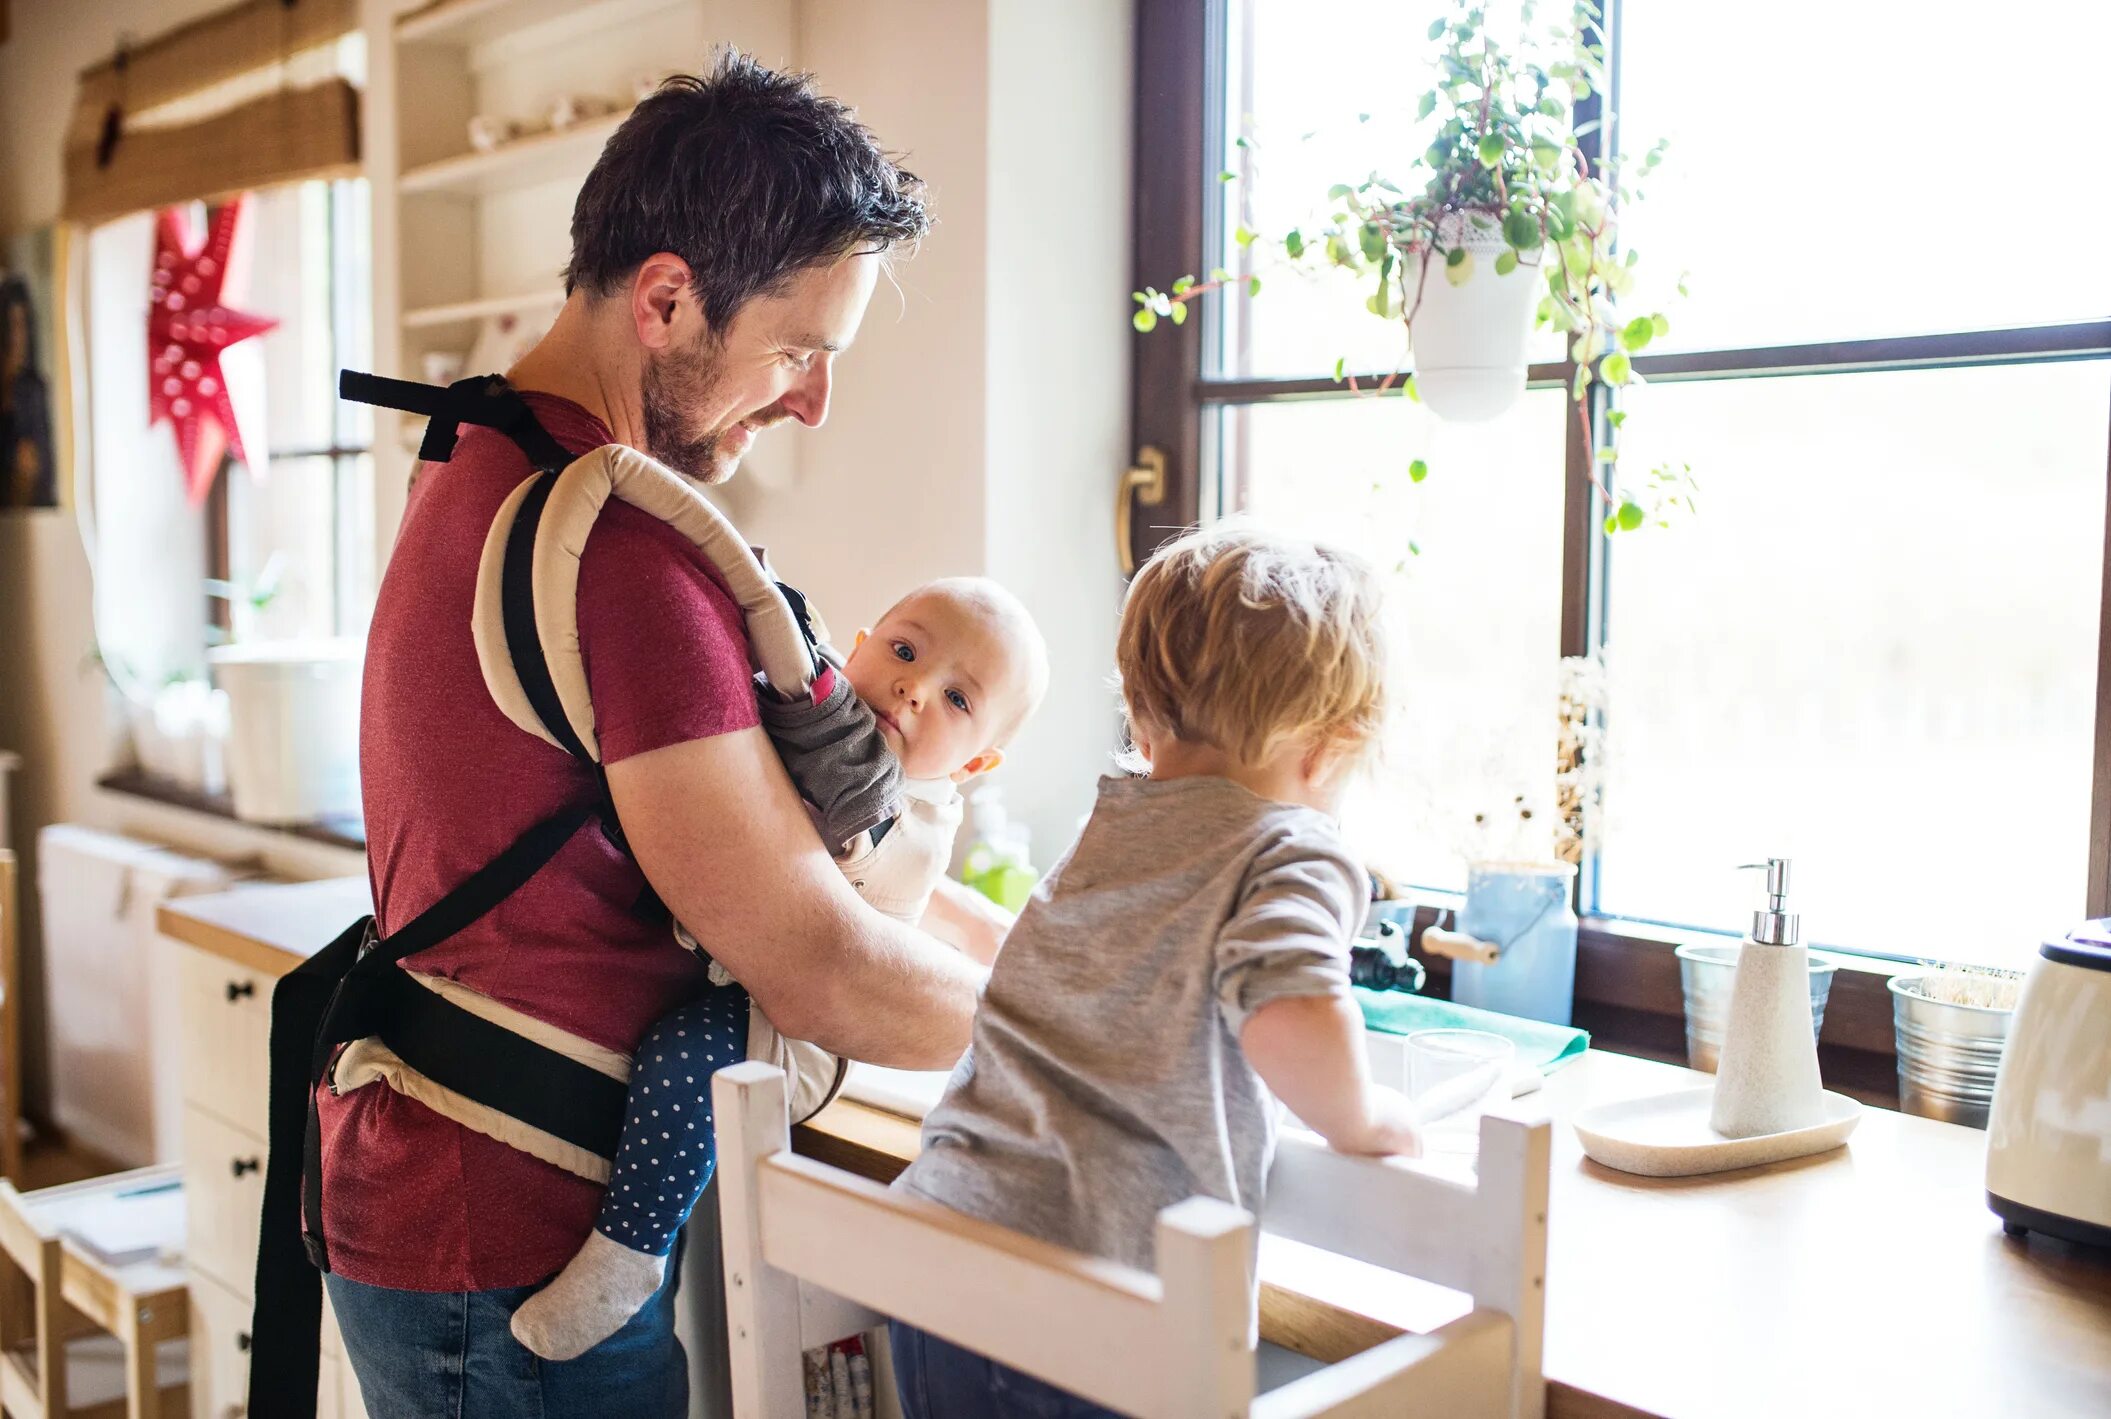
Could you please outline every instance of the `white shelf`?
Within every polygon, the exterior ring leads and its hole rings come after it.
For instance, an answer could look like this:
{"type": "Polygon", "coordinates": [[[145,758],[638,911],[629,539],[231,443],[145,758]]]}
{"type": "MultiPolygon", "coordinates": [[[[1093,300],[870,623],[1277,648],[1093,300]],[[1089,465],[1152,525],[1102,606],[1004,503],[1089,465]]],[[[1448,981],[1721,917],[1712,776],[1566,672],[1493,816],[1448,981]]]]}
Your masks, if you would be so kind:
{"type": "Polygon", "coordinates": [[[520,139],[487,152],[473,152],[407,169],[399,175],[398,190],[405,195],[444,193],[467,197],[488,195],[565,177],[582,180],[606,140],[629,114],[627,110],[578,123],[570,128],[520,139]]]}
{"type": "Polygon", "coordinates": [[[397,17],[394,30],[398,43],[433,42],[467,46],[488,42],[582,7],[574,0],[438,0],[418,10],[397,17]]]}
{"type": "Polygon", "coordinates": [[[575,24],[595,28],[605,19],[617,19],[624,13],[670,8],[681,0],[436,0],[422,8],[396,17],[395,36],[398,44],[427,43],[471,48],[510,38],[553,20],[573,19],[575,24]],[[612,12],[606,17],[593,13],[602,9],[612,12]]]}
{"type": "Polygon", "coordinates": [[[561,287],[532,293],[498,296],[415,309],[404,312],[401,323],[406,330],[477,322],[489,317],[548,308],[560,304],[564,298],[561,287]]]}

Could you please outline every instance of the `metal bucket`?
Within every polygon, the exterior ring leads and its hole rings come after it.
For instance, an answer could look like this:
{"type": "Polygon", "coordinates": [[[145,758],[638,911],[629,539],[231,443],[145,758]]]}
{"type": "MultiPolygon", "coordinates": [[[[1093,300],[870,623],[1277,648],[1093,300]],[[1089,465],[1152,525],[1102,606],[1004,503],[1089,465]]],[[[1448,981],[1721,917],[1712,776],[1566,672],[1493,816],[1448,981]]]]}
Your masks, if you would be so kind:
{"type": "MultiPolygon", "coordinates": [[[[1682,945],[1677,948],[1685,1006],[1686,1035],[1689,1063],[1692,1068],[1713,1073],[1717,1068],[1741,945],[1682,945]]],[[[1832,960],[1811,952],[1809,976],[1814,1040],[1820,1031],[1836,965],[1832,960]]]]}
{"type": "Polygon", "coordinates": [[[1893,999],[1901,1111],[1982,1129],[1986,1127],[2014,1010],[1938,1002],[1919,993],[1920,976],[1896,977],[1888,983],[1893,999]]]}

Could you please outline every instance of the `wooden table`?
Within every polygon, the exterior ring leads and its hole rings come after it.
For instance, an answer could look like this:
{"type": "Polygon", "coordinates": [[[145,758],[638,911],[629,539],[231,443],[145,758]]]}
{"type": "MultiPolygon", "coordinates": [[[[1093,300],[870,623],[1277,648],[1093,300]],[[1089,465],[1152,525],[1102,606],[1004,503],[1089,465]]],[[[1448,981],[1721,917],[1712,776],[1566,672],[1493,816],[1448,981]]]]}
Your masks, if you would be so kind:
{"type": "MultiPolygon", "coordinates": [[[[1557,1419],[1869,1416],[2013,1416],[2024,1419],[2111,1415],[2111,1261],[2057,1242],[2008,1240],[1983,1200],[1984,1133],[1871,1108],[1845,1151],[1699,1180],[1651,1180],[1619,1174],[1583,1159],[1572,1129],[1557,1125],[1552,1177],[1547,1338],[1548,1413],[1557,1419]]],[[[1459,1295],[1340,1258],[1268,1242],[1262,1257],[1264,1335],[1286,1347],[1330,1361],[1406,1330],[1425,1330],[1464,1310],[1459,1295]]],[[[288,970],[367,908],[363,880],[346,880],[179,899],[159,908],[164,933],[259,969],[288,970]]],[[[885,1180],[918,1151],[917,1123],[846,1099],[795,1133],[798,1150],[885,1180]]],[[[1537,1099],[1558,1125],[1588,1106],[1706,1082],[1685,1069],[1594,1051],[1555,1072],[1537,1099]]]]}

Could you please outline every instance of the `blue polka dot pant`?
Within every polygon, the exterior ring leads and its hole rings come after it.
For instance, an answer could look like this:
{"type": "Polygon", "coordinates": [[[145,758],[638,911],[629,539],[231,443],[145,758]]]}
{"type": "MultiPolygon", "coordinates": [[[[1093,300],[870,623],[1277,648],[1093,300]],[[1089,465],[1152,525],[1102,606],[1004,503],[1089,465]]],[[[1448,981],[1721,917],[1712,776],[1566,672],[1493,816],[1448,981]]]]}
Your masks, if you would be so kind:
{"type": "Polygon", "coordinates": [[[713,1173],[715,1160],[710,1084],[712,1073],[745,1058],[750,999],[738,985],[708,988],[700,998],[662,1018],[646,1033],[635,1054],[627,1110],[608,1186],[596,1224],[597,1230],[625,1247],[655,1255],[666,1255],[713,1173]]]}

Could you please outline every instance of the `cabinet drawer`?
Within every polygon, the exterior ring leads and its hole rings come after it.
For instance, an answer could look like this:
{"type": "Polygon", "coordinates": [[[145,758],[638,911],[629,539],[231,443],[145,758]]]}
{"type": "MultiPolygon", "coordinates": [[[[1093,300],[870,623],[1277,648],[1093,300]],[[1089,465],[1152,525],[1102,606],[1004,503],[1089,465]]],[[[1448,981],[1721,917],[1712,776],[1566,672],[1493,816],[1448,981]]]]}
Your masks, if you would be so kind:
{"type": "Polygon", "coordinates": [[[276,980],[197,949],[182,951],[182,1052],[183,1092],[186,1103],[207,1110],[261,1138],[268,1134],[269,999],[276,980]]]}
{"type": "Polygon", "coordinates": [[[240,1419],[245,1414],[249,1359],[250,1301],[211,1279],[194,1273],[189,1289],[190,1343],[190,1390],[192,1419],[240,1419]]]}
{"type": "Polygon", "coordinates": [[[192,1105],[185,1109],[185,1156],[183,1166],[188,1219],[187,1259],[192,1268],[215,1279],[239,1295],[248,1295],[253,1288],[264,1183],[265,1146],[259,1139],[192,1105]]]}

